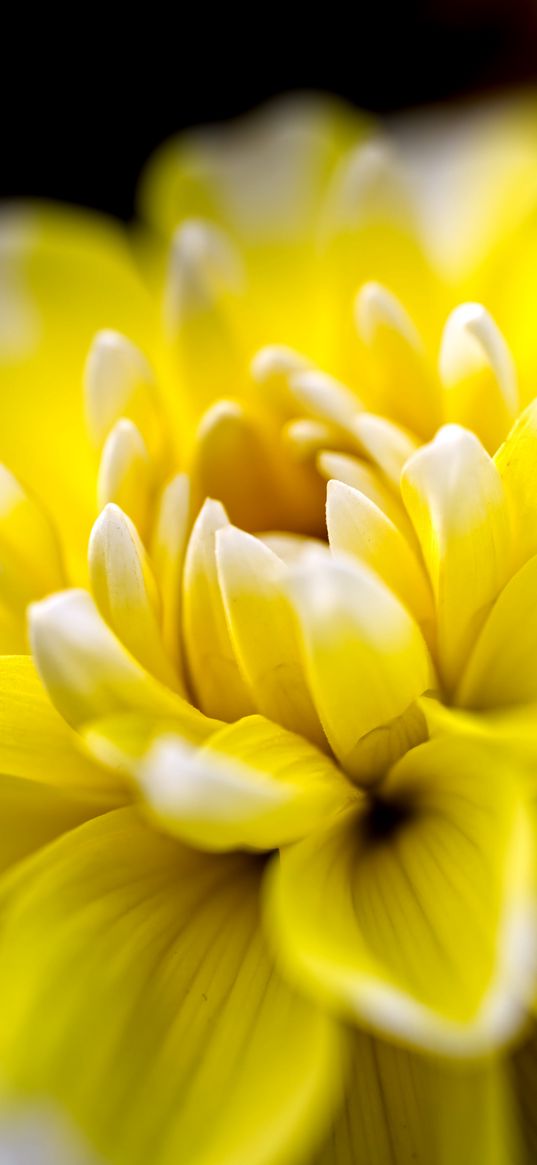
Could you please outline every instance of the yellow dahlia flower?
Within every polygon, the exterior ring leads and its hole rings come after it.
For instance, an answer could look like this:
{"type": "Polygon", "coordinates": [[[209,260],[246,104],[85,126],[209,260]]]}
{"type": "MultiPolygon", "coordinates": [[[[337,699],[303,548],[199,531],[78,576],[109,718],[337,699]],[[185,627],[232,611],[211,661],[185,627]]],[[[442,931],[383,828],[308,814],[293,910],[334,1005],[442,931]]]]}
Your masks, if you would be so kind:
{"type": "Polygon", "coordinates": [[[537,246],[536,103],[530,98],[465,114],[464,124],[394,124],[392,141],[367,119],[320,98],[280,103],[234,127],[191,133],[159,150],[141,181],[139,219],[129,232],[88,213],[46,206],[5,207],[0,220],[0,741],[1,765],[0,1080],[7,1114],[22,1104],[75,1131],[100,1163],[170,1165],[502,1165],[534,1160],[537,1132],[532,1098],[537,1053],[531,1030],[537,979],[534,816],[537,763],[537,334],[534,317],[537,246]]]}

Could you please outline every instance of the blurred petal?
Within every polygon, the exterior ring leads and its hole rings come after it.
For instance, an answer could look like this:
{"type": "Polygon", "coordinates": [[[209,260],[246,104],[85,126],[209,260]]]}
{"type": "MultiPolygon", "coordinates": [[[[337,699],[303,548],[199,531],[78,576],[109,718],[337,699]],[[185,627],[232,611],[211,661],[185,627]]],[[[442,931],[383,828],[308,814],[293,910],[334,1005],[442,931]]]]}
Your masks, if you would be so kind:
{"type": "Polygon", "coordinates": [[[153,469],[146,445],[136,425],[128,419],[120,419],[110,431],[103,448],[99,469],[97,485],[97,501],[99,511],[110,503],[115,503],[131,518],[144,541],[148,534],[151,499],[155,483],[153,469]]]}
{"type": "Polygon", "coordinates": [[[383,417],[368,413],[362,413],[353,421],[353,429],[358,440],[360,449],[371,459],[393,488],[398,489],[402,470],[406,462],[418,448],[418,441],[409,431],[383,417]]]}
{"type": "Polygon", "coordinates": [[[211,857],[194,852],[146,827],[133,810],[122,810],[78,829],[20,868],[20,873],[4,882],[0,982],[2,1020],[0,1042],[4,1074],[15,1089],[53,1098],[79,1127],[98,1152],[114,1165],[169,1165],[188,1160],[189,1165],[265,1165],[299,1158],[324,1133],[339,1084],[333,1030],[322,1014],[293,994],[276,975],[267,954],[258,919],[259,861],[245,856],[211,857]]]}
{"type": "Polygon", "coordinates": [[[76,791],[88,796],[92,794],[103,802],[108,797],[113,805],[124,796],[124,788],[112,774],[93,762],[84,748],[80,738],[56,711],[40,681],[33,662],[29,657],[0,657],[0,771],[11,776],[57,785],[69,791],[76,791]]]}
{"type": "Polygon", "coordinates": [[[518,391],[514,361],[504,338],[491,316],[481,304],[467,303],[456,307],[445,324],[440,353],[440,370],[445,390],[446,420],[461,424],[472,430],[491,454],[495,452],[510,427],[519,407],[518,391]]]}
{"type": "Polygon", "coordinates": [[[514,534],[513,545],[515,565],[520,566],[530,557],[537,552],[537,477],[535,473],[535,466],[537,462],[537,399],[520,415],[504,443],[496,453],[495,462],[503,482],[510,506],[514,534]]]}
{"type": "Polygon", "coordinates": [[[49,518],[37,500],[30,496],[9,470],[0,464],[0,628],[0,644],[4,653],[27,651],[25,609],[29,602],[65,585],[64,571],[58,536],[49,518]]]}
{"type": "Polygon", "coordinates": [[[81,387],[84,360],[95,333],[101,328],[117,328],[150,350],[154,341],[154,309],[134,266],[125,230],[112,220],[85,211],[37,204],[4,209],[0,218],[0,285],[2,289],[2,316],[8,326],[0,331],[0,457],[39,496],[54,519],[61,517],[61,536],[70,576],[76,580],[85,578],[86,544],[94,506],[94,456],[86,430],[81,387]]]}
{"type": "Polygon", "coordinates": [[[441,404],[438,384],[432,368],[427,359],[420,335],[401,302],[380,284],[369,282],[362,287],[355,302],[355,313],[358,332],[368,351],[375,411],[388,415],[405,427],[426,438],[432,435],[440,423],[441,404]]]}
{"type": "Polygon", "coordinates": [[[500,1061],[491,1060],[475,1066],[452,1064],[437,1058],[421,1056],[357,1032],[352,1041],[345,1099],[323,1151],[313,1159],[316,1165],[395,1165],[457,1165],[472,1165],[477,1161],[490,1165],[513,1165],[521,1160],[507,1070],[500,1061]]]}
{"type": "Polygon", "coordinates": [[[305,835],[356,797],[356,792],[329,758],[300,737],[259,716],[251,716],[218,730],[196,749],[172,729],[157,727],[148,739],[131,734],[120,719],[99,721],[91,725],[86,735],[91,750],[108,763],[117,763],[134,778],[155,820],[169,832],[198,847],[211,850],[250,849],[269,850],[305,835]]]}
{"type": "Polygon", "coordinates": [[[163,452],[163,437],[155,379],[152,369],[143,354],[128,338],[108,328],[97,333],[93,341],[86,361],[84,378],[86,414],[89,430],[95,445],[100,449],[116,422],[122,418],[132,421],[140,432],[151,454],[157,456],[163,452]]]}

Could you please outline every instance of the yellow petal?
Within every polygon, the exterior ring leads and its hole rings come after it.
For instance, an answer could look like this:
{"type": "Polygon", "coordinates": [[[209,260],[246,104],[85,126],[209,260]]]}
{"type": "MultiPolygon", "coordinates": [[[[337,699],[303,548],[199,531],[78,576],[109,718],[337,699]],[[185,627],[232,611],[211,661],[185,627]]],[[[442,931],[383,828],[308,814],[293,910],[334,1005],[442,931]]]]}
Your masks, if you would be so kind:
{"type": "Polygon", "coordinates": [[[430,626],[434,616],[431,592],[426,578],[413,552],[403,536],[393,523],[372,500],[360,491],[338,481],[329,481],[327,493],[327,526],[330,545],[334,550],[352,555],[375,571],[387,585],[401,600],[421,625],[430,626]]]}
{"type": "Polygon", "coordinates": [[[219,729],[196,748],[170,726],[157,726],[151,734],[131,732],[121,718],[93,723],[85,735],[93,753],[131,776],[153,818],[169,832],[202,849],[221,851],[236,849],[270,850],[305,835],[358,796],[355,789],[346,781],[332,760],[298,736],[259,716],[251,716],[219,729]]]}
{"type": "Polygon", "coordinates": [[[208,497],[217,498],[225,507],[232,521],[251,530],[268,529],[278,525],[277,515],[281,508],[279,496],[274,500],[274,475],[269,461],[268,452],[260,427],[237,401],[220,400],[205,415],[198,431],[195,456],[192,468],[193,487],[200,504],[208,497]]]}
{"type": "Polygon", "coordinates": [[[154,478],[153,469],[145,443],[139,431],[133,422],[127,419],[121,419],[114,426],[107,438],[103,450],[98,473],[97,494],[98,509],[102,510],[108,503],[113,502],[118,506],[131,518],[143,539],[147,537],[151,500],[154,487],[154,478]]]}
{"type": "Polygon", "coordinates": [[[229,230],[245,244],[264,240],[271,244],[310,234],[317,221],[318,211],[326,180],[343,148],[364,132],[363,119],[341,101],[325,95],[297,93],[282,97],[254,111],[233,125],[206,127],[190,131],[165,143],[151,158],[141,183],[140,198],[142,213],[159,232],[170,235],[179,221],[200,212],[229,230]]]}
{"type": "Polygon", "coordinates": [[[116,504],[109,503],[102,512],[94,525],[89,541],[89,565],[91,589],[96,603],[103,617],[130,653],[157,679],[175,689],[179,686],[173,666],[164,648],[160,627],[160,598],[150,562],[133,523],[116,504]]]}
{"type": "Polygon", "coordinates": [[[416,450],[419,442],[409,431],[383,417],[368,413],[362,413],[353,421],[353,429],[358,440],[360,451],[365,453],[379,469],[392,487],[399,488],[400,476],[406,462],[416,450]]]}
{"type": "Polygon", "coordinates": [[[152,456],[160,456],[163,451],[163,435],[154,374],[144,355],[128,338],[108,328],[96,334],[87,357],[84,376],[86,416],[90,434],[96,446],[100,449],[117,421],[125,417],[134,422],[152,456]]]}
{"type": "Polygon", "coordinates": [[[325,740],[306,682],[297,637],[293,612],[285,587],[287,568],[280,558],[259,540],[234,527],[225,527],[216,534],[216,551],[219,580],[236,657],[249,686],[257,708],[264,715],[322,745],[325,740]]]}
{"type": "Polygon", "coordinates": [[[343,559],[302,569],[290,574],[289,585],[300,629],[307,677],[323,728],[343,768],[358,780],[367,783],[379,778],[393,760],[423,737],[423,717],[415,708],[415,699],[434,683],[428,651],[417,625],[399,601],[379,578],[363,565],[343,559]]]}
{"type": "Polygon", "coordinates": [[[31,497],[8,469],[0,464],[0,609],[3,614],[3,633],[0,641],[4,651],[26,651],[25,609],[28,603],[64,585],[65,579],[59,543],[55,529],[39,503],[31,497]]]}
{"type": "Polygon", "coordinates": [[[481,631],[456,691],[456,702],[461,705],[477,709],[509,707],[518,704],[527,704],[537,701],[537,612],[535,602],[537,583],[537,555],[529,560],[507,584],[497,599],[481,631]]]}
{"type": "Polygon", "coordinates": [[[178,1165],[271,1165],[303,1159],[327,1128],[339,1085],[336,1036],[328,1019],[289,989],[275,972],[260,927],[258,901],[261,872],[259,860],[244,856],[218,857],[199,854],[147,827],[135,811],[121,810],[71,832],[3,882],[0,987],[2,1020],[0,1040],[3,1074],[13,1091],[36,1094],[58,1107],[79,1127],[100,1158],[116,1165],[178,1165]]]}
{"type": "Polygon", "coordinates": [[[208,495],[222,501],[234,522],[241,527],[254,531],[282,528],[317,534],[322,530],[322,489],[313,467],[292,458],[278,432],[263,425],[257,417],[236,400],[220,400],[204,415],[198,431],[192,467],[193,493],[200,505],[208,495]]]}
{"type": "Polygon", "coordinates": [[[506,342],[491,316],[480,304],[466,303],[456,308],[449,317],[443,333],[440,355],[440,371],[445,389],[446,420],[464,425],[476,433],[491,454],[498,448],[518,410],[519,405],[515,366],[506,342]]]}
{"type": "Polygon", "coordinates": [[[432,436],[441,420],[441,404],[438,384],[428,360],[418,331],[401,303],[393,294],[380,284],[368,282],[361,289],[355,303],[355,313],[358,332],[368,351],[371,382],[375,411],[386,414],[402,425],[425,438],[432,436]]]}
{"type": "Polygon", "coordinates": [[[360,1022],[412,1045],[450,1054],[472,1055],[508,1040],[522,1023],[533,981],[536,949],[533,898],[533,835],[521,795],[512,781],[510,760],[492,746],[447,736],[412,750],[392,768],[383,789],[383,800],[364,812],[359,808],[343,814],[323,831],[284,851],[273,882],[272,925],[289,971],[314,992],[360,1022]]]}
{"type": "Polygon", "coordinates": [[[331,376],[316,369],[307,369],[293,372],[290,378],[290,391],[295,399],[298,407],[314,419],[326,422],[340,429],[345,433],[352,428],[352,422],[363,406],[358,397],[351,389],[331,376]]]}
{"type": "Polygon", "coordinates": [[[516,1165],[523,1160],[515,1116],[509,1070],[502,1060],[491,1058],[474,1065],[451,1063],[439,1057],[421,1055],[357,1032],[350,1043],[350,1061],[347,1075],[345,1100],[323,1149],[314,1156],[313,1165],[405,1165],[469,1165],[478,1162],[488,1165],[516,1165]]]}
{"type": "Polygon", "coordinates": [[[537,479],[534,471],[537,458],[537,399],[525,409],[516,422],[504,443],[497,452],[494,459],[508,497],[510,507],[513,530],[513,544],[514,566],[520,566],[530,557],[537,552],[537,479]]]}
{"type": "Polygon", "coordinates": [[[155,310],[134,265],[126,230],[110,219],[85,211],[36,204],[23,207],[5,208],[0,219],[0,278],[3,287],[7,268],[7,287],[1,315],[7,326],[0,334],[0,461],[5,461],[17,476],[36,492],[55,521],[60,514],[62,546],[70,576],[76,583],[85,579],[87,539],[94,512],[95,463],[81,405],[81,377],[86,355],[95,333],[103,327],[114,328],[132,337],[150,353],[154,342],[155,310]],[[76,464],[76,479],[71,468],[76,464]]]}
{"type": "Polygon", "coordinates": [[[234,720],[255,710],[248,687],[241,673],[235,657],[218,580],[215,543],[216,532],[229,524],[224,508],[219,503],[209,499],[203,506],[192,531],[185,558],[183,620],[185,647],[190,677],[198,704],[207,715],[228,720],[234,720]]]}
{"type": "Polygon", "coordinates": [[[404,468],[401,485],[404,500],[418,534],[434,592],[437,607],[439,660],[443,678],[448,691],[452,691],[491,606],[508,576],[511,546],[506,497],[498,471],[478,440],[472,433],[457,426],[445,426],[431,443],[418,451],[404,468]]]}
{"type": "Polygon", "coordinates": [[[271,410],[288,419],[295,415],[296,401],[291,389],[291,379],[294,373],[301,372],[311,367],[310,361],[300,353],[283,345],[269,345],[260,349],[255,355],[251,365],[251,374],[261,402],[271,410]]]}
{"type": "Polygon", "coordinates": [[[406,176],[387,143],[378,137],[363,142],[344,156],[336,171],[328,193],[320,232],[326,271],[324,275],[326,298],[331,304],[331,316],[340,325],[334,328],[332,359],[336,368],[353,367],[353,349],[356,345],[352,316],[352,299],[361,285],[372,280],[390,287],[418,320],[435,318],[435,285],[419,236],[417,220],[406,176]]]}
{"type": "Polygon", "coordinates": [[[177,718],[188,734],[188,725],[202,717],[199,712],[148,673],[122,645],[100,615],[92,599],[86,592],[73,590],[59,593],[30,607],[30,638],[34,660],[52,702],[69,723],[77,727],[95,719],[116,712],[137,710],[148,715],[177,718]]]}
{"type": "Polygon", "coordinates": [[[71,790],[41,781],[23,780],[13,776],[0,775],[0,811],[2,823],[2,845],[0,849],[0,873],[4,873],[7,869],[71,829],[111,808],[111,803],[105,796],[101,802],[95,793],[86,795],[75,789],[71,790]]]}
{"type": "Polygon", "coordinates": [[[182,474],[174,477],[164,488],[158,504],[151,546],[151,558],[160,590],[162,603],[162,638],[169,656],[176,664],[184,681],[184,668],[181,627],[181,614],[183,591],[183,567],[191,520],[191,489],[188,477],[182,474]]]}
{"type": "Polygon", "coordinates": [[[404,507],[394,489],[389,486],[377,468],[362,460],[344,453],[325,450],[319,454],[317,461],[319,472],[328,480],[334,479],[358,490],[373,502],[396,526],[411,544],[416,541],[414,531],[404,507]]]}
{"type": "Polygon", "coordinates": [[[176,411],[176,416],[194,420],[215,400],[239,392],[244,384],[245,374],[235,320],[244,280],[240,256],[229,237],[214,224],[193,218],[182,224],[175,233],[171,248],[165,306],[165,319],[170,340],[170,356],[181,412],[176,411]]]}
{"type": "Polygon", "coordinates": [[[29,656],[2,656],[0,660],[0,771],[13,777],[53,784],[88,797],[93,796],[102,803],[117,804],[125,795],[125,787],[112,774],[93,762],[78,736],[58,713],[50,701],[29,656]]]}

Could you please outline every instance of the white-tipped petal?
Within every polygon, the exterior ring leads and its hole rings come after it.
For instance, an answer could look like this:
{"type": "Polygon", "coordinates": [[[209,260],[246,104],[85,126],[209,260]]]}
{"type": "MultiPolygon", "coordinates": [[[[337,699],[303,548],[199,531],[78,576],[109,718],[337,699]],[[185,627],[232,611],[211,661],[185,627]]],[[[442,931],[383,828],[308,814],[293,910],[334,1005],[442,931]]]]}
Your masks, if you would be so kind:
{"type": "Polygon", "coordinates": [[[130,420],[123,418],[116,423],[105,442],[99,468],[97,491],[98,509],[102,509],[110,502],[116,503],[133,521],[143,539],[147,535],[149,521],[150,505],[154,484],[153,469],[146,445],[136,425],[130,420]]]}
{"type": "Polygon", "coordinates": [[[371,280],[361,288],[355,300],[355,318],[359,334],[365,343],[372,347],[385,331],[396,333],[409,346],[421,355],[423,348],[421,338],[413,322],[398,298],[382,285],[371,280]]]}
{"type": "Polygon", "coordinates": [[[90,434],[97,447],[102,448],[107,436],[118,420],[127,418],[136,424],[152,454],[157,455],[162,451],[163,437],[155,394],[156,390],[155,381],[150,365],[139,349],[121,333],[108,329],[97,333],[91,346],[86,363],[84,376],[86,417],[90,434]]]}
{"type": "Polygon", "coordinates": [[[306,370],[312,366],[305,356],[284,345],[270,345],[260,349],[255,355],[251,364],[252,377],[266,404],[273,410],[279,411],[285,416],[291,416],[295,408],[295,399],[289,387],[290,378],[295,374],[306,370]]]}
{"type": "Polygon", "coordinates": [[[402,470],[406,462],[418,448],[418,441],[406,430],[383,417],[368,413],[362,413],[353,420],[353,429],[362,449],[378,467],[390,484],[398,489],[402,470]]]}
{"type": "Polygon", "coordinates": [[[474,430],[492,454],[503,439],[519,408],[519,399],[515,366],[505,339],[488,311],[479,303],[466,303],[457,307],[450,315],[445,325],[440,352],[440,373],[446,392],[446,408],[448,420],[459,422],[474,430]]]}
{"type": "Polygon", "coordinates": [[[410,199],[408,190],[396,159],[388,143],[378,138],[362,143],[344,156],[335,173],[326,208],[323,235],[328,238],[334,231],[353,230],[373,222],[385,220],[397,222],[406,222],[410,213],[410,199]]]}
{"type": "Polygon", "coordinates": [[[223,292],[237,292],[242,288],[243,276],[240,258],[231,241],[221,229],[205,221],[192,219],[181,225],[174,234],[171,249],[166,303],[167,323],[172,330],[192,313],[211,306],[223,292]]]}
{"type": "Polygon", "coordinates": [[[206,714],[229,720],[234,720],[255,710],[248,687],[237,664],[228,626],[217,573],[215,537],[217,532],[229,524],[225,508],[218,502],[207,498],[198,516],[191,534],[186,553],[184,571],[183,628],[189,674],[197,701],[206,714]]]}
{"type": "Polygon", "coordinates": [[[258,539],[234,527],[227,526],[218,531],[216,537],[218,575],[235,653],[259,711],[285,727],[323,744],[324,736],[307,686],[297,638],[293,610],[284,586],[288,569],[270,548],[258,539]]]}
{"type": "Polygon", "coordinates": [[[162,605],[162,637],[169,655],[183,673],[181,616],[183,593],[183,567],[191,521],[191,484],[187,474],[178,474],[168,483],[162,493],[157,509],[151,545],[151,557],[160,589],[162,605]]]}
{"type": "Polygon", "coordinates": [[[152,674],[162,682],[177,688],[177,678],[170,660],[164,648],[160,627],[160,598],[150,562],[132,521],[114,503],[109,503],[97,519],[91,533],[89,545],[89,567],[92,592],[101,613],[114,632],[135,658],[152,674]]]}
{"type": "Polygon", "coordinates": [[[347,558],[327,560],[290,572],[288,585],[299,625],[307,679],[325,733],[345,771],[365,785],[379,779],[394,760],[423,737],[424,720],[415,705],[416,698],[434,685],[433,671],[426,646],[417,624],[389,588],[368,568],[347,558]]]}
{"type": "Polygon", "coordinates": [[[353,391],[331,376],[316,369],[307,369],[293,374],[290,380],[290,389],[299,407],[315,420],[339,427],[346,431],[353,420],[363,407],[359,399],[353,391]]]}
{"type": "Polygon", "coordinates": [[[420,448],[405,466],[401,482],[403,498],[418,535],[436,601],[439,657],[444,680],[448,691],[452,691],[490,608],[507,579],[511,552],[511,539],[507,500],[498,470],[476,436],[462,427],[450,425],[443,427],[431,443],[420,448]]]}
{"type": "Polygon", "coordinates": [[[373,569],[414,615],[419,623],[430,628],[434,615],[431,591],[421,566],[408,543],[397,527],[373,501],[357,489],[336,480],[330,480],[327,489],[327,526],[330,545],[336,552],[349,554],[373,569]]]}
{"type": "Polygon", "coordinates": [[[119,712],[138,711],[147,715],[154,714],[170,718],[199,715],[168,688],[149,675],[119,641],[100,615],[94,601],[88,593],[80,590],[68,590],[31,605],[29,615],[30,639],[33,657],[43,682],[53,703],[68,722],[78,727],[93,720],[119,712]]]}
{"type": "Polygon", "coordinates": [[[56,589],[64,583],[64,576],[59,543],[51,522],[37,501],[33,499],[7,467],[0,464],[0,601],[13,609],[21,609],[29,600],[56,589]]]}

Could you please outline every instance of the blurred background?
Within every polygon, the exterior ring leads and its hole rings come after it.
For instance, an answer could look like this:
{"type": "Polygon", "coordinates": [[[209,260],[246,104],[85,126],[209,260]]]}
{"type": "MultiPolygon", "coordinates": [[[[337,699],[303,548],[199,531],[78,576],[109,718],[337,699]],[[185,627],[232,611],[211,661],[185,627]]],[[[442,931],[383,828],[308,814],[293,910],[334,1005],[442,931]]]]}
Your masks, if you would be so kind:
{"type": "Polygon", "coordinates": [[[15,14],[18,29],[3,38],[0,95],[2,111],[0,197],[36,196],[70,201],[110,212],[128,220],[132,216],[135,182],[146,158],[159,142],[185,126],[227,118],[242,113],[278,92],[295,89],[328,89],[367,109],[380,113],[484,94],[537,81],[537,0],[366,0],[299,9],[286,5],[212,8],[202,1],[190,0],[188,6],[163,9],[149,5],[124,10],[114,22],[109,11],[102,14],[93,6],[71,9],[53,26],[49,10],[40,18],[28,10],[15,14]]]}

